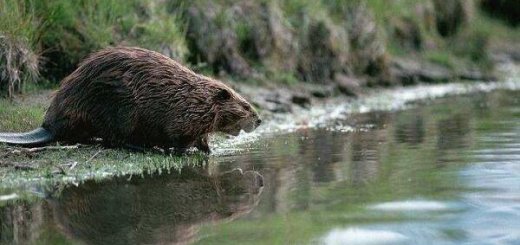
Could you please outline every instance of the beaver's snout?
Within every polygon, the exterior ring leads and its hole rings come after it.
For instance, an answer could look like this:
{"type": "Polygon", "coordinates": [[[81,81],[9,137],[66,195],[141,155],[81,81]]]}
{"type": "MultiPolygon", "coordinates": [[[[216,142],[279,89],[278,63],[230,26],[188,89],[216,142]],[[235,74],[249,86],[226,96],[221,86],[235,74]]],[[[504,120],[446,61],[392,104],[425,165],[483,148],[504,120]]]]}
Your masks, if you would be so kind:
{"type": "Polygon", "coordinates": [[[257,119],[255,120],[253,120],[254,127],[253,128],[255,129],[259,127],[262,122],[262,121],[257,115],[257,119]]]}
{"type": "Polygon", "coordinates": [[[257,114],[253,114],[255,115],[253,116],[248,119],[244,120],[244,122],[240,125],[242,125],[241,128],[246,132],[251,132],[257,128],[259,127],[262,122],[262,121],[257,114]]]}

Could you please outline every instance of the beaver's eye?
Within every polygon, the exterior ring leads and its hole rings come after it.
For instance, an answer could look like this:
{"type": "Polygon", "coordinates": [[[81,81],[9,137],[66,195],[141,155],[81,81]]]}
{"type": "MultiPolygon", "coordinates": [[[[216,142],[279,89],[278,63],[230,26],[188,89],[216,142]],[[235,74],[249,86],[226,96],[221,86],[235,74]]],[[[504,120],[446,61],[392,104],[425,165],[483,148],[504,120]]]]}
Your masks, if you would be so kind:
{"type": "Polygon", "coordinates": [[[223,101],[227,100],[231,98],[231,95],[229,91],[225,89],[219,89],[219,90],[216,95],[217,96],[215,96],[217,100],[223,101]]]}

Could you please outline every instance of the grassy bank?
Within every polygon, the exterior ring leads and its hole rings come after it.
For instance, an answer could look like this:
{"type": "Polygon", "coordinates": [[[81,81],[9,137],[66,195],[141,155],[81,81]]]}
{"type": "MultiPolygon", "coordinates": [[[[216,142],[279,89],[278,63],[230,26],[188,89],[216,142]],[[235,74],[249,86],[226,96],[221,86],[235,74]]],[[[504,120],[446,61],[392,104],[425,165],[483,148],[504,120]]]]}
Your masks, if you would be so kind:
{"type": "MultiPolygon", "coordinates": [[[[208,164],[211,160],[201,155],[195,154],[188,157],[174,157],[154,152],[142,153],[132,152],[121,149],[108,149],[97,146],[87,146],[76,149],[66,149],[48,150],[36,152],[29,152],[25,149],[0,144],[0,190],[9,192],[5,187],[24,186],[28,183],[47,183],[79,181],[87,179],[100,179],[116,175],[132,174],[139,175],[146,172],[152,173],[164,171],[174,171],[187,164],[197,165],[208,164]]],[[[34,92],[24,99],[19,98],[15,101],[0,98],[0,127],[2,131],[17,132],[29,131],[39,126],[43,119],[48,102],[48,92],[36,94],[34,92]]]]}
{"type": "Polygon", "coordinates": [[[484,70],[492,70],[488,48],[491,43],[506,40],[518,40],[519,34],[517,28],[491,18],[480,9],[486,1],[481,0],[444,2],[437,0],[420,1],[416,0],[396,1],[373,0],[363,1],[336,0],[332,1],[288,0],[239,1],[173,0],[162,1],[80,0],[73,1],[59,0],[40,1],[32,0],[4,0],[0,8],[0,91],[9,96],[24,89],[24,84],[48,80],[54,84],[75,68],[78,62],[90,53],[110,45],[135,45],[158,51],[191,66],[197,71],[226,77],[242,82],[268,82],[283,85],[304,81],[321,84],[333,84],[342,76],[359,77],[362,85],[385,85],[403,83],[391,71],[392,60],[396,57],[414,57],[437,64],[452,70],[460,66],[474,66],[484,70]]]}

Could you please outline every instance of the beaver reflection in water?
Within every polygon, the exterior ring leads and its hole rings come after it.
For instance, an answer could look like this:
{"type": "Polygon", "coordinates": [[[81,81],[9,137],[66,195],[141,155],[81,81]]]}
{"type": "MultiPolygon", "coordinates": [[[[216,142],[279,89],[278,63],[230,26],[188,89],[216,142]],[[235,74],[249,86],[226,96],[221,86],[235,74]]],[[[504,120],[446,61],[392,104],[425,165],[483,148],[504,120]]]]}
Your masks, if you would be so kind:
{"type": "Polygon", "coordinates": [[[235,170],[212,176],[191,168],[183,168],[180,173],[175,173],[143,178],[135,177],[130,181],[125,178],[121,178],[102,183],[91,181],[77,187],[72,186],[63,190],[57,198],[49,201],[53,214],[55,224],[68,238],[87,244],[186,244],[196,241],[199,226],[207,222],[229,221],[248,213],[258,204],[263,187],[263,178],[258,172],[235,170]]]}
{"type": "Polygon", "coordinates": [[[196,147],[200,150],[209,153],[208,134],[214,132],[221,132],[237,136],[241,130],[249,132],[255,129],[261,122],[257,113],[247,101],[227,85],[217,80],[197,74],[168,57],[153,51],[132,47],[112,47],[95,53],[81,63],[78,68],[63,80],[48,109],[42,127],[27,133],[0,133],[0,142],[26,146],[42,145],[54,141],[63,141],[71,143],[84,143],[100,137],[107,146],[130,146],[136,148],[157,146],[166,149],[173,148],[180,153],[191,147],[196,147]]]}

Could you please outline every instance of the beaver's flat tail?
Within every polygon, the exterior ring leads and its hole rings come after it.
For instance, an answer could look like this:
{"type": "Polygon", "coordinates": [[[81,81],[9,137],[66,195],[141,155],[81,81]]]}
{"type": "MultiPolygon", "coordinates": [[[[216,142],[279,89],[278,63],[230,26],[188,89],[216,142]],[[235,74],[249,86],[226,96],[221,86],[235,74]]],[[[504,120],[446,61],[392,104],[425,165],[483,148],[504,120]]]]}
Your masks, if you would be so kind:
{"type": "Polygon", "coordinates": [[[32,131],[23,133],[0,133],[0,143],[6,143],[11,145],[30,146],[34,146],[43,145],[52,141],[53,141],[54,137],[51,132],[41,127],[32,131]]]}

